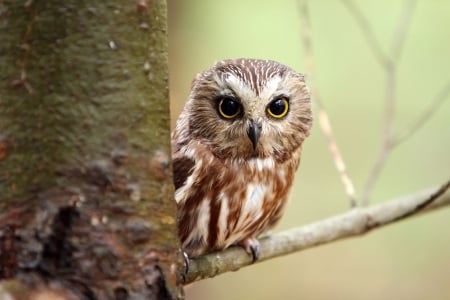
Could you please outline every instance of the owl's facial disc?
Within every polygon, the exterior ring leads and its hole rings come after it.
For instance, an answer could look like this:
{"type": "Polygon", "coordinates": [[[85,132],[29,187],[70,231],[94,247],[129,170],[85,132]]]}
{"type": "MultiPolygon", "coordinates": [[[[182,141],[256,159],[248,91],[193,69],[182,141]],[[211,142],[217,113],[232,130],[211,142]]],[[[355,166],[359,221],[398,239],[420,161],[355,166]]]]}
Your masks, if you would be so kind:
{"type": "Polygon", "coordinates": [[[262,126],[261,124],[252,120],[251,119],[250,124],[247,130],[247,134],[253,146],[253,150],[255,151],[260,137],[262,126]]]}

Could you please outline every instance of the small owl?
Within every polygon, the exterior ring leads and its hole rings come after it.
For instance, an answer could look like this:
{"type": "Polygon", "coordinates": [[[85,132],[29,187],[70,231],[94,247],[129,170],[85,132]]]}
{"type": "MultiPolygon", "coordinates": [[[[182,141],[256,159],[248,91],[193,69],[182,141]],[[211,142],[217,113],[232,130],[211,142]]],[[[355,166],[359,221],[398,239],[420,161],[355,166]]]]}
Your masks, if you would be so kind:
{"type": "Polygon", "coordinates": [[[260,253],[259,244],[256,238],[276,225],[284,212],[296,170],[299,166],[302,143],[309,134],[312,123],[312,118],[309,91],[304,81],[304,76],[283,65],[273,61],[253,59],[232,59],[218,62],[210,69],[198,74],[192,83],[189,98],[177,122],[172,138],[175,197],[178,208],[178,229],[183,249],[190,258],[212,251],[223,249],[235,244],[242,245],[255,261],[260,253]]]}

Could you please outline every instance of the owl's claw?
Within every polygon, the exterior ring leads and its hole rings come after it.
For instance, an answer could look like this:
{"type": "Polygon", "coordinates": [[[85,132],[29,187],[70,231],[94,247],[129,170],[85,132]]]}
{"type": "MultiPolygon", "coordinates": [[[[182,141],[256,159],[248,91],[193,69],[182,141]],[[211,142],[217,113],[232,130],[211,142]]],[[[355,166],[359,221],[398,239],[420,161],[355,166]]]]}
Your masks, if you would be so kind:
{"type": "Polygon", "coordinates": [[[255,238],[247,238],[243,240],[238,244],[240,245],[244,248],[247,253],[252,255],[252,263],[254,263],[259,259],[261,252],[260,245],[259,241],[255,238]]]}
{"type": "Polygon", "coordinates": [[[185,271],[184,275],[186,275],[189,271],[190,264],[190,260],[188,255],[187,253],[183,251],[183,253],[185,264],[185,271]]]}

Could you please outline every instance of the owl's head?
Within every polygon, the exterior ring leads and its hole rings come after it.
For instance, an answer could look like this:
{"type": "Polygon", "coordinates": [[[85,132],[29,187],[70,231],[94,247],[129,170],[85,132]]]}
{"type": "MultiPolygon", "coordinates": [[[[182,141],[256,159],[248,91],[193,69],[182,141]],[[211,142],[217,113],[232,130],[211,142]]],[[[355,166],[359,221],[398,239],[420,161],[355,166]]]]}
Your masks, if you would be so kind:
{"type": "Polygon", "coordinates": [[[218,157],[234,159],[245,159],[273,157],[280,162],[290,158],[295,151],[299,150],[302,143],[309,134],[312,122],[311,108],[309,91],[304,81],[304,76],[283,65],[273,61],[252,59],[223,60],[216,64],[212,68],[197,75],[192,84],[191,92],[183,112],[177,124],[177,131],[183,131],[183,139],[196,139],[205,145],[218,157]]]}

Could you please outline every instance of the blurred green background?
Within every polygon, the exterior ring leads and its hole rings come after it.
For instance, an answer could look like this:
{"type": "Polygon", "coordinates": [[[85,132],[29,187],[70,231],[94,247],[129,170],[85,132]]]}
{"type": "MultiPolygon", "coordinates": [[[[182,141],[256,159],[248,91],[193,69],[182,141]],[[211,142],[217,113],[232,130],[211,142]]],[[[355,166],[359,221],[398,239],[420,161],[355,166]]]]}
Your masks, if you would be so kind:
{"type": "MultiPolygon", "coordinates": [[[[441,299],[450,299],[450,209],[448,208],[392,225],[362,237],[337,242],[259,264],[196,283],[186,288],[187,299],[441,299]]],[[[191,81],[195,74],[224,58],[248,57],[272,59],[288,65],[300,72],[305,73],[305,61],[301,35],[301,22],[297,1],[232,0],[228,1],[169,0],[170,84],[173,126],[187,96],[191,81]]],[[[377,154],[381,139],[386,75],[375,59],[360,29],[341,1],[314,0],[309,1],[316,72],[315,79],[330,117],[335,135],[359,195],[377,154]]],[[[402,134],[430,104],[440,90],[450,82],[450,0],[418,0],[399,64],[395,131],[402,134]]],[[[391,154],[372,195],[372,203],[377,203],[443,183],[450,177],[450,100],[448,96],[430,121],[391,154]]],[[[286,214],[277,230],[283,230],[313,222],[349,210],[349,204],[318,125],[317,118],[311,137],[306,141],[302,161],[286,214]]],[[[403,9],[404,1],[355,1],[371,23],[384,51],[390,51],[394,30],[403,9]]]]}

